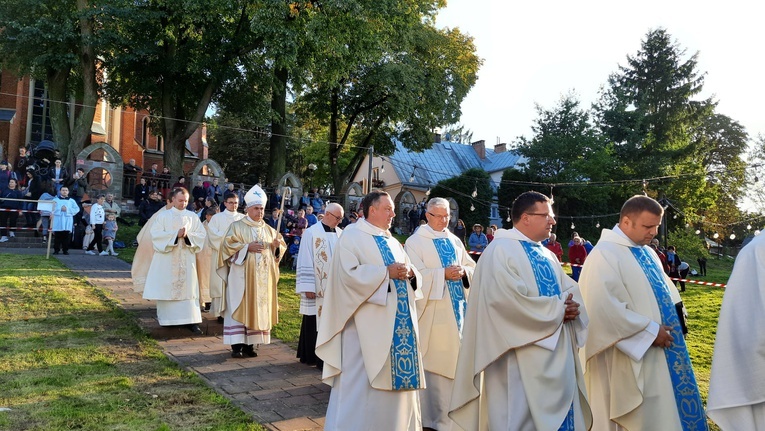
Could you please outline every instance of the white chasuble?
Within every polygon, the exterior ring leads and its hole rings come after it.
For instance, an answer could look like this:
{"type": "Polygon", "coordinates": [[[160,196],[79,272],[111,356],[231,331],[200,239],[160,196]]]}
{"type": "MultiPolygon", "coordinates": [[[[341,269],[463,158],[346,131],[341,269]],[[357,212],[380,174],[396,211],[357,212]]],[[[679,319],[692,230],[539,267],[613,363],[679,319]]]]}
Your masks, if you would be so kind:
{"type": "Polygon", "coordinates": [[[719,318],[710,378],[709,393],[707,401],[707,415],[725,431],[765,431],[765,389],[762,384],[755,384],[765,379],[765,331],[760,331],[765,325],[765,234],[760,234],[742,249],[736,258],[733,271],[728,281],[719,318]]]}
{"type": "Polygon", "coordinates": [[[296,292],[301,295],[300,314],[307,315],[317,315],[317,328],[320,320],[319,310],[321,306],[329,277],[330,262],[337,241],[343,230],[337,227],[335,232],[326,232],[323,223],[317,223],[305,230],[301,238],[300,250],[298,254],[296,270],[296,292]],[[306,298],[305,292],[316,293],[316,299],[306,298]]]}
{"type": "Polygon", "coordinates": [[[147,277],[143,294],[144,299],[156,300],[161,325],[175,325],[189,323],[197,323],[201,321],[201,314],[199,308],[199,286],[197,276],[195,255],[204,247],[206,232],[199,219],[193,212],[172,208],[159,214],[150,228],[151,237],[154,253],[147,277]],[[182,228],[186,228],[186,236],[178,239],[178,231],[182,228]],[[173,311],[165,313],[164,307],[171,307],[173,311]],[[186,304],[168,304],[164,302],[182,302],[186,304]],[[191,317],[183,316],[187,313],[193,313],[191,317]]]}
{"type": "MultiPolygon", "coordinates": [[[[582,356],[585,363],[585,377],[594,419],[593,431],[620,430],[657,430],[680,431],[685,429],[681,423],[664,349],[650,346],[657,333],[650,334],[650,328],[661,324],[662,316],[652,287],[647,276],[631,250],[638,246],[624,235],[617,227],[613,230],[603,229],[600,240],[589,255],[581,273],[580,282],[583,298],[591,319],[588,338],[582,356]]],[[[662,271],[661,275],[674,303],[681,301],[677,288],[662,271]]],[[[649,250],[648,256],[659,269],[661,265],[657,255],[649,250]]]]}
{"type": "Polygon", "coordinates": [[[450,399],[453,391],[453,383],[462,337],[458,326],[458,314],[461,321],[464,319],[464,309],[454,304],[455,299],[445,279],[444,260],[448,261],[450,265],[462,266],[468,285],[463,287],[463,280],[456,282],[457,288],[461,290],[460,299],[467,298],[475,266],[475,262],[467,253],[462,242],[448,230],[436,232],[427,224],[417,229],[415,233],[407,239],[405,249],[412,262],[422,275],[422,289],[423,299],[417,301],[419,329],[427,388],[420,392],[423,426],[446,431],[458,428],[448,416],[450,399]],[[441,257],[434,241],[450,241],[452,256],[441,257]]]}
{"type": "MultiPolygon", "coordinates": [[[[346,229],[338,241],[332,258],[322,312],[322,320],[318,335],[316,353],[324,361],[323,380],[333,387],[328,408],[325,430],[421,430],[419,398],[416,390],[393,390],[392,348],[399,300],[395,283],[390,278],[377,241],[383,241],[389,249],[390,257],[397,262],[411,263],[401,245],[388,233],[363,220],[350,230],[346,229]]],[[[414,316],[415,300],[422,295],[407,281],[404,287],[406,303],[414,316]]],[[[417,348],[416,379],[423,382],[422,358],[417,348]]],[[[412,318],[413,337],[418,344],[417,320],[412,318]]],[[[417,283],[421,283],[421,274],[413,267],[417,283]]]]}
{"type": "Polygon", "coordinates": [[[475,270],[469,300],[451,405],[450,417],[465,430],[557,430],[566,422],[566,429],[585,430],[590,426],[591,416],[577,351],[587,337],[588,315],[583,306],[577,319],[564,323],[565,300],[571,293],[575,302],[582,303],[578,285],[563,272],[554,254],[517,231],[500,229],[482,255],[475,270]],[[554,281],[560,296],[548,296],[540,291],[545,287],[538,285],[537,273],[523,245],[524,241],[537,247],[539,259],[545,259],[546,285],[554,281]]]}

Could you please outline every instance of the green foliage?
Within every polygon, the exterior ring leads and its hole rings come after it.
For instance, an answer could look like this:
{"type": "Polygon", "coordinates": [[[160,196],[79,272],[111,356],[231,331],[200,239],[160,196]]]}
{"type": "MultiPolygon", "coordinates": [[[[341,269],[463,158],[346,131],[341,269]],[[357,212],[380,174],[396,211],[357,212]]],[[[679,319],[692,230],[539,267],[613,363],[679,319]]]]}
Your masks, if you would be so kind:
{"type": "Polygon", "coordinates": [[[489,217],[493,191],[489,174],[484,170],[477,168],[473,168],[456,177],[441,181],[431,190],[430,197],[452,198],[457,202],[459,209],[459,218],[463,220],[469,231],[474,224],[480,224],[485,227],[489,225],[489,217]],[[476,198],[472,198],[473,191],[477,192],[476,198]],[[475,208],[471,212],[471,205],[475,208]]]}
{"type": "Polygon", "coordinates": [[[208,125],[208,138],[210,145],[209,156],[218,162],[226,173],[229,181],[237,183],[255,184],[263,180],[268,169],[268,158],[263,156],[268,153],[269,145],[267,129],[259,126],[264,123],[246,116],[245,112],[239,114],[228,111],[217,111],[213,122],[208,125]]]}
{"type": "Polygon", "coordinates": [[[703,256],[708,258],[709,254],[704,241],[700,236],[695,234],[690,228],[677,228],[669,233],[668,238],[668,245],[674,245],[678,254],[682,260],[687,262],[693,266],[695,266],[696,259],[703,256]]]}

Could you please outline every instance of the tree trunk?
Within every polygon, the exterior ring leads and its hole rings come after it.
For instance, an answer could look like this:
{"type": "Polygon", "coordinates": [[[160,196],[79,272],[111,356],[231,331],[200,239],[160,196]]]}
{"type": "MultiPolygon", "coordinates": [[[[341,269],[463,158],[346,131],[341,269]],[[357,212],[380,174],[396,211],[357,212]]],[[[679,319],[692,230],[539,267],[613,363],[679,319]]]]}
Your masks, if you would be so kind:
{"type": "Polygon", "coordinates": [[[76,115],[71,133],[69,152],[68,156],[73,163],[90,138],[92,125],[99,97],[99,85],[97,81],[97,65],[98,59],[92,44],[94,21],[85,13],[90,7],[89,0],[77,0],[77,9],[80,14],[79,24],[81,37],[79,59],[82,75],[83,94],[81,106],[76,115]]]}
{"type": "Polygon", "coordinates": [[[266,184],[272,186],[277,186],[280,179],[286,172],[287,141],[286,112],[286,93],[288,77],[288,72],[286,68],[281,67],[274,70],[274,81],[272,85],[271,100],[271,107],[274,112],[275,116],[271,124],[270,148],[269,157],[269,166],[266,184]]]}
{"type": "Polygon", "coordinates": [[[51,126],[54,140],[63,159],[63,163],[67,161],[70,153],[70,141],[71,139],[68,114],[67,89],[70,70],[53,70],[49,69],[47,73],[47,81],[49,100],[49,109],[51,126]]]}

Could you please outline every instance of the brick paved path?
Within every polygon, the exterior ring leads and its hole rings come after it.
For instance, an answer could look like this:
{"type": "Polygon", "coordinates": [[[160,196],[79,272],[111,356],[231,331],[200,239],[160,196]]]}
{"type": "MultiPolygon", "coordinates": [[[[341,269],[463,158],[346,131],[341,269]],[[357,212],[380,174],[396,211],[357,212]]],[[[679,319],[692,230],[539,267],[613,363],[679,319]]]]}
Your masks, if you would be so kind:
{"type": "MultiPolygon", "coordinates": [[[[157,321],[154,302],[141,299],[141,295],[133,292],[129,264],[112,256],[90,256],[79,250],[70,250],[70,255],[53,256],[74,272],[86,278],[89,283],[103,289],[125,309],[135,315],[140,325],[148,331],[159,343],[168,357],[182,366],[197,373],[206,383],[269,429],[279,431],[322,430],[330,388],[320,381],[320,372],[315,368],[299,363],[292,348],[278,340],[273,340],[272,344],[259,347],[257,358],[236,359],[230,358],[230,350],[222,344],[222,326],[204,312],[201,326],[206,335],[194,336],[186,329],[160,327],[157,321]]],[[[14,254],[39,254],[44,256],[45,249],[13,249],[14,254]]]]}

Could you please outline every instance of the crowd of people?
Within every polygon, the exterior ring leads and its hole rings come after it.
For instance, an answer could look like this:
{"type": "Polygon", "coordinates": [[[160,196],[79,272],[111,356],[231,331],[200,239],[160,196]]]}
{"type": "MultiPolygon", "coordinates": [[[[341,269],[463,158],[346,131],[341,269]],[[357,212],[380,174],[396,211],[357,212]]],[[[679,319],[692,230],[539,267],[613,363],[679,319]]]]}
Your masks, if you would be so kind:
{"type": "Polygon", "coordinates": [[[426,224],[419,224],[403,245],[389,232],[397,211],[389,194],[375,190],[362,199],[357,222],[351,223],[342,206],[303,198],[293,215],[281,210],[258,185],[244,195],[244,215],[235,189],[223,191],[223,211],[213,204],[204,210],[204,221],[188,209],[189,193],[185,188],[174,188],[166,205],[148,219],[139,237],[140,259],[133,264],[134,282],[147,299],[156,300],[160,325],[183,325],[200,334],[201,311],[209,312],[223,322],[223,340],[234,358],[257,357],[257,346],[271,342],[271,330],[278,320],[277,288],[280,261],[293,258],[302,319],[297,355],[301,362],[321,368],[323,380],[332,387],[324,429],[469,430],[504,429],[619,430],[623,429],[706,430],[707,421],[684,339],[687,328],[681,297],[670,275],[684,276],[684,267],[673,246],[663,250],[653,244],[664,209],[647,196],[635,196],[624,203],[617,226],[604,230],[596,246],[574,234],[567,255],[578,272],[578,282],[562,270],[563,248],[552,233],[556,221],[549,198],[533,191],[520,195],[512,205],[512,230],[476,225],[466,242],[464,222],[449,228],[451,213],[448,200],[435,197],[426,203],[426,224]]]}

